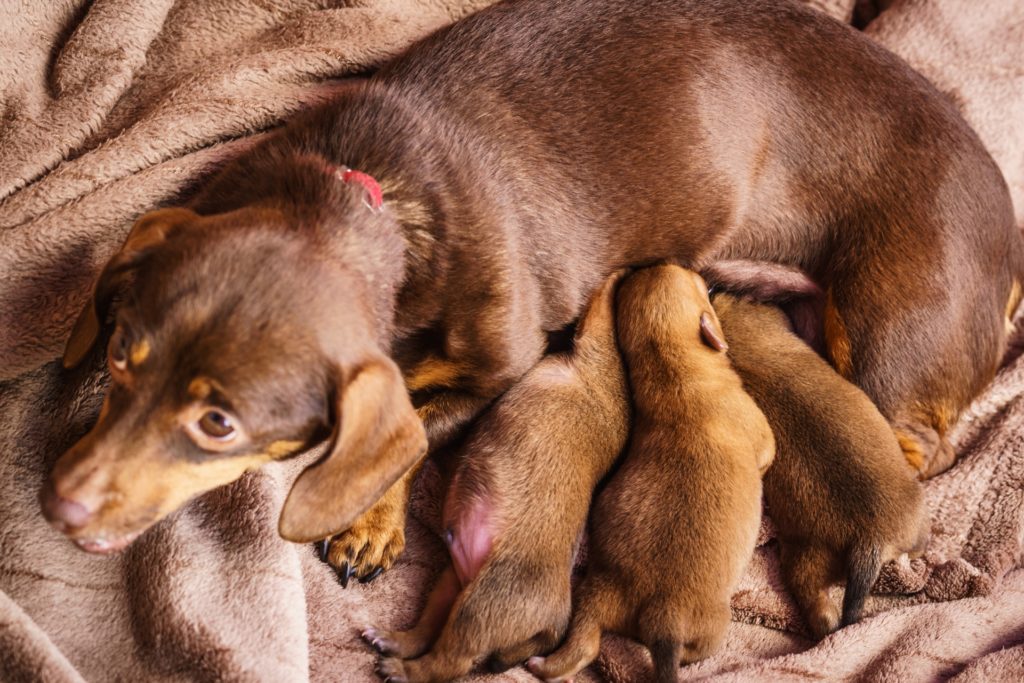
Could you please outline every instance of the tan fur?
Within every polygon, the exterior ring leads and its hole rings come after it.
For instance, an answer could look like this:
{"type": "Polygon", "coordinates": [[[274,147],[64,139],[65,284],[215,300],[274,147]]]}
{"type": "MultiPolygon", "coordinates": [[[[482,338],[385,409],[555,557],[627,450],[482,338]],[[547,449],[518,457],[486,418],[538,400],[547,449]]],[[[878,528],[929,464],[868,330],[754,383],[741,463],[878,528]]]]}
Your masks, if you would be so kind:
{"type": "Polygon", "coordinates": [[[427,389],[449,388],[454,385],[459,375],[463,372],[463,368],[457,363],[442,359],[428,358],[411,371],[405,378],[406,385],[411,392],[421,391],[427,389]]]}
{"type": "Polygon", "coordinates": [[[899,429],[895,429],[894,432],[897,437],[899,445],[904,455],[905,460],[911,467],[920,472],[924,471],[926,464],[926,457],[920,442],[912,435],[905,433],[899,429]]]}
{"type": "Polygon", "coordinates": [[[628,454],[606,488],[598,497],[591,520],[590,559],[586,576],[578,592],[572,625],[565,645],[546,659],[530,660],[531,671],[548,680],[566,680],[595,658],[602,631],[626,633],[652,649],[659,681],[676,681],[679,662],[692,662],[710,655],[720,644],[730,617],[729,599],[753,551],[761,514],[761,470],[770,463],[775,450],[771,429],[755,402],[746,394],[725,353],[712,348],[702,336],[700,319],[706,315],[715,329],[719,326],[700,276],[675,266],[661,266],[639,271],[625,281],[619,292],[617,328],[633,394],[636,416],[628,454]]]}
{"type": "Polygon", "coordinates": [[[148,357],[151,350],[148,340],[142,340],[132,345],[130,352],[130,358],[132,363],[136,365],[142,364],[148,357]]]}
{"type": "Polygon", "coordinates": [[[55,481],[59,482],[54,494],[62,498],[73,498],[96,510],[93,521],[87,526],[66,530],[71,540],[114,539],[136,536],[138,528],[144,528],[172,512],[187,501],[210,489],[232,481],[270,461],[273,456],[265,452],[242,457],[215,458],[205,462],[192,462],[168,457],[155,451],[157,444],[149,440],[137,443],[134,449],[125,452],[112,446],[100,425],[100,429],[94,429],[60,460],[55,471],[55,481]],[[116,470],[107,464],[117,461],[116,470]],[[88,462],[89,468],[80,467],[83,462],[88,462]]]}
{"type": "Polygon", "coordinates": [[[824,333],[829,355],[837,372],[844,377],[849,378],[853,376],[853,371],[849,336],[841,315],[836,307],[831,291],[828,291],[824,314],[824,333]]]}
{"type": "Polygon", "coordinates": [[[593,489],[622,449],[628,432],[628,408],[625,376],[615,340],[613,316],[615,276],[611,277],[595,297],[578,330],[573,353],[549,356],[533,369],[479,420],[462,451],[444,516],[457,535],[485,509],[494,531],[493,547],[478,574],[462,586],[452,565],[440,577],[416,626],[405,632],[366,631],[365,638],[386,656],[377,667],[383,678],[408,681],[445,681],[466,674],[477,661],[490,656],[492,668],[504,669],[552,647],[561,639],[571,615],[570,579],[574,547],[584,524],[593,489]]]}
{"type": "Polygon", "coordinates": [[[1005,324],[1007,338],[1016,332],[1016,328],[1013,322],[1013,318],[1020,304],[1022,297],[1022,290],[1020,281],[1015,279],[1013,282],[1010,294],[1008,298],[1005,314],[1005,324]]]}
{"type": "Polygon", "coordinates": [[[768,512],[778,531],[782,574],[813,635],[820,638],[840,626],[840,609],[828,598],[828,586],[847,579],[852,567],[864,567],[849,578],[861,596],[848,595],[843,609],[846,621],[856,620],[864,597],[877,576],[881,564],[905,552],[922,552],[928,529],[921,491],[902,455],[911,451],[916,440],[898,441],[888,423],[864,393],[843,378],[790,330],[788,320],[780,310],[719,294],[713,302],[730,341],[732,361],[746,389],[763,410],[774,430],[777,447],[776,459],[764,478],[764,493],[768,512]]]}

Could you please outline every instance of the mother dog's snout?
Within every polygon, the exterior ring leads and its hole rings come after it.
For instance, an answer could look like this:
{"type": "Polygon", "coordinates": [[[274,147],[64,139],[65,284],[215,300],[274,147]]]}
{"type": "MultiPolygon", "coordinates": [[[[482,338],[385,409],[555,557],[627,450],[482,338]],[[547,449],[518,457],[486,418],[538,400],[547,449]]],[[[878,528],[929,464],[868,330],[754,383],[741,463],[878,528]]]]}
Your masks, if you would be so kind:
{"type": "Polygon", "coordinates": [[[48,481],[40,493],[40,499],[43,515],[56,530],[66,532],[73,528],[77,528],[85,526],[94,514],[81,503],[58,495],[52,481],[48,481]]]}

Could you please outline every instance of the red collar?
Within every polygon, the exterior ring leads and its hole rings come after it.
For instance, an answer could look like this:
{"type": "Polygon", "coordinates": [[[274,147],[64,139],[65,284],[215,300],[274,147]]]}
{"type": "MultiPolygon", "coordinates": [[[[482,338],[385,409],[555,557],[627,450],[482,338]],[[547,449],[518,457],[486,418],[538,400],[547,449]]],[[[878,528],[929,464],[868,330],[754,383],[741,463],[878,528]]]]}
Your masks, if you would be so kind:
{"type": "Polygon", "coordinates": [[[355,183],[361,186],[365,191],[366,195],[364,202],[370,210],[379,211],[383,205],[383,192],[378,182],[370,175],[347,167],[328,164],[326,170],[332,176],[345,183],[355,183]]]}

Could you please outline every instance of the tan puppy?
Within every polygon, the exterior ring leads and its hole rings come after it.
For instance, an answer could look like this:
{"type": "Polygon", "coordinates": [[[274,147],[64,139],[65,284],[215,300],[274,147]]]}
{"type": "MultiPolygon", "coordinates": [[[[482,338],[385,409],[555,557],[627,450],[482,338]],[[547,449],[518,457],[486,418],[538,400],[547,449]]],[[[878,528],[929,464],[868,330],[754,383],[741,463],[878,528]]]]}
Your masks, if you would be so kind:
{"type": "Polygon", "coordinates": [[[615,275],[600,288],[583,319],[571,353],[548,356],[502,397],[475,427],[465,446],[445,504],[444,521],[452,563],[438,582],[418,623],[412,630],[395,634],[369,629],[363,635],[383,655],[377,671],[387,681],[441,681],[467,674],[477,660],[492,655],[491,667],[501,670],[554,647],[563,636],[571,615],[570,579],[576,543],[583,528],[594,488],[624,447],[628,432],[629,409],[625,376],[616,342],[613,318],[615,275]]]}
{"type": "Polygon", "coordinates": [[[769,425],[730,367],[723,336],[699,275],[674,266],[660,266],[637,272],[622,284],[618,298],[617,328],[634,398],[635,424],[631,446],[624,463],[598,498],[591,522],[591,557],[567,643],[549,658],[532,657],[528,667],[541,678],[565,681],[597,657],[601,631],[609,630],[634,636],[652,650],[658,680],[675,682],[680,661],[691,662],[707,656],[719,645],[730,617],[729,598],[752,553],[761,515],[761,474],[772,460],[775,445],[769,425]]]}
{"type": "Polygon", "coordinates": [[[791,331],[785,314],[773,307],[743,301],[723,294],[713,300],[729,342],[733,365],[774,429],[779,455],[763,480],[768,513],[777,526],[782,573],[813,634],[819,637],[858,620],[865,600],[884,563],[905,552],[920,553],[926,543],[929,527],[919,485],[906,461],[891,427],[865,393],[844,379],[791,331]],[[847,579],[842,616],[827,594],[828,586],[847,579]]]}

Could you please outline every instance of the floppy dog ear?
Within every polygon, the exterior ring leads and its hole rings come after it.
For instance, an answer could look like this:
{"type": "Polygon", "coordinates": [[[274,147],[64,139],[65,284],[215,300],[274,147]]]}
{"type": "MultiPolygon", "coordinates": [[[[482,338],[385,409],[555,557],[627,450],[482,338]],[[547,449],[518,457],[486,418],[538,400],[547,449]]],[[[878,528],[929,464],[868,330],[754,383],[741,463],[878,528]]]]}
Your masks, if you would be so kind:
{"type": "Polygon", "coordinates": [[[101,326],[107,315],[113,296],[145,250],[163,241],[172,226],[196,215],[183,207],[157,210],[144,215],[136,222],[121,248],[107,263],[96,282],[92,298],[87,302],[76,321],[66,345],[63,357],[63,366],[69,369],[78,365],[90,351],[98,338],[101,326]]]}
{"type": "Polygon", "coordinates": [[[279,533],[286,541],[305,542],[319,540],[350,527],[356,518],[375,503],[389,487],[423,456],[427,448],[427,439],[422,423],[412,405],[398,368],[389,358],[379,356],[356,370],[351,378],[336,393],[334,412],[335,426],[327,457],[303,472],[296,480],[285,502],[279,521],[279,533]]]}
{"type": "Polygon", "coordinates": [[[728,346],[725,340],[725,336],[717,316],[713,311],[706,311],[701,314],[700,321],[700,330],[702,338],[705,344],[717,351],[727,351],[728,346]]]}
{"type": "Polygon", "coordinates": [[[700,315],[700,333],[705,344],[719,352],[727,351],[728,347],[718,318],[710,302],[710,290],[702,276],[695,272],[691,272],[692,277],[703,299],[707,302],[708,306],[700,315]]]}

